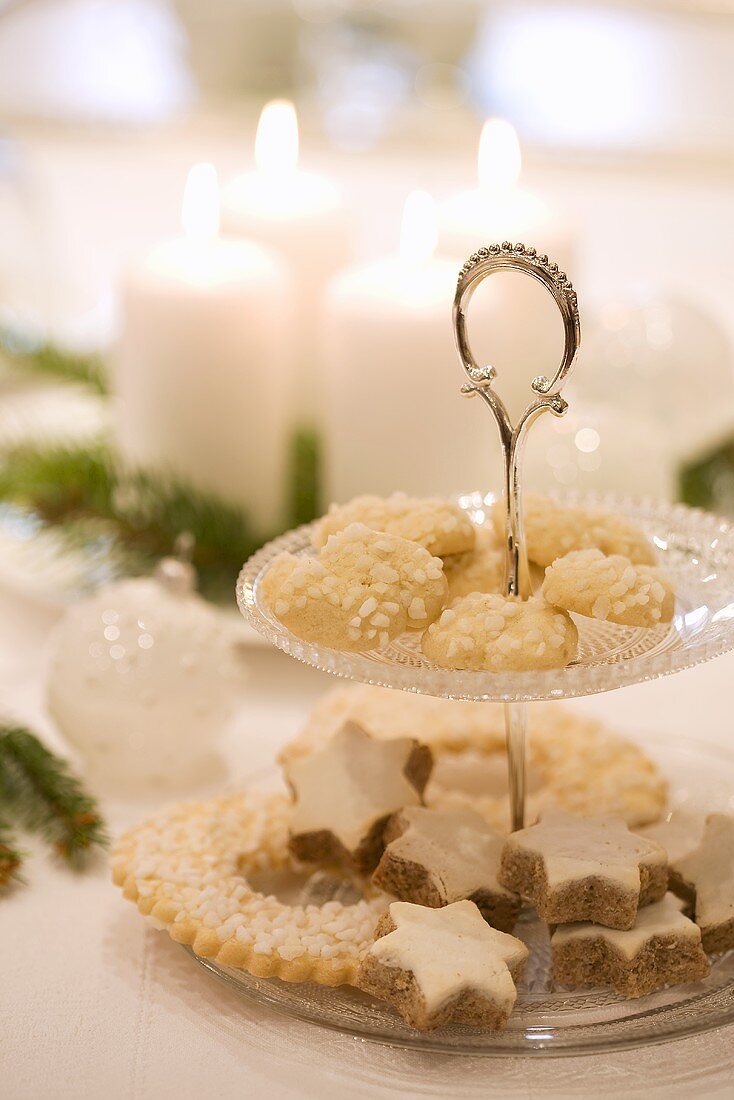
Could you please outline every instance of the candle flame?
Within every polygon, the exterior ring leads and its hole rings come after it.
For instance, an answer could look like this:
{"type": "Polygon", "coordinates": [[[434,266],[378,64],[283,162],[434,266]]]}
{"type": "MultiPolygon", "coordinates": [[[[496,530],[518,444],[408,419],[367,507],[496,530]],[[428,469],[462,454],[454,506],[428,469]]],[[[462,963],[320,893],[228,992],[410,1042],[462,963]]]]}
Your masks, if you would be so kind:
{"type": "Polygon", "coordinates": [[[181,219],[184,234],[189,238],[206,241],[216,238],[219,232],[220,216],[219,190],[217,172],[213,164],[205,162],[201,162],[192,166],[188,173],[182,202],[181,219]]]}
{"type": "Polygon", "coordinates": [[[498,192],[508,191],[518,181],[521,170],[521,152],[517,134],[513,126],[505,120],[496,118],[486,120],[482,128],[478,153],[478,171],[480,188],[498,192]]]}
{"type": "Polygon", "coordinates": [[[402,260],[420,264],[430,259],[436,248],[438,241],[438,230],[435,203],[431,195],[424,191],[416,190],[408,195],[404,204],[400,238],[399,255],[402,260]]]}
{"type": "Polygon", "coordinates": [[[255,161],[260,172],[270,177],[280,177],[293,172],[297,166],[299,141],[297,115],[293,103],[287,100],[279,99],[268,102],[262,110],[257,129],[255,143],[255,161]]]}

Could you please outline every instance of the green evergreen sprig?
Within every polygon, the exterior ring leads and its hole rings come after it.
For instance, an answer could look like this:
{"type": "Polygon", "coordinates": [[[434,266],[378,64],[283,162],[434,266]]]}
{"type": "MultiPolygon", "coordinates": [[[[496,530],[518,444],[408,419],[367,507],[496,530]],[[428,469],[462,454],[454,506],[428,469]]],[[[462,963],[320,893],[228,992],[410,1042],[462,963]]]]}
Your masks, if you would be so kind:
{"type": "Polygon", "coordinates": [[[104,824],[95,801],[71,773],[66,762],[47,749],[30,731],[21,727],[5,727],[0,734],[0,782],[2,786],[3,802],[20,825],[41,835],[70,866],[79,866],[85,853],[93,846],[104,846],[107,842],[104,824]]]}
{"type": "Polygon", "coordinates": [[[97,355],[70,352],[53,343],[37,339],[9,329],[0,329],[0,355],[15,369],[46,379],[81,384],[99,394],[106,394],[108,390],[103,360],[97,355]]]}

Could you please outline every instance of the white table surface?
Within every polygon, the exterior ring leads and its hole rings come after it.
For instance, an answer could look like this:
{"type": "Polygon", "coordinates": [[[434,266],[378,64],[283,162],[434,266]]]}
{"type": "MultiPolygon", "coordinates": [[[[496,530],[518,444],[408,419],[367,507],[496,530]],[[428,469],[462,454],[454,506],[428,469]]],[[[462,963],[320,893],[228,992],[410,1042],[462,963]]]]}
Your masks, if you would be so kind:
{"type": "MultiPolygon", "coordinates": [[[[145,1100],[206,1098],[260,1100],[303,1098],[455,1096],[535,1097],[734,1097],[734,1026],[676,1043],[605,1055],[552,1059],[450,1057],[387,1048],[291,1020],[238,998],[197,967],[178,945],[147,925],[111,884],[104,861],[94,870],[76,877],[58,866],[35,843],[28,842],[27,883],[0,900],[0,1094],[8,1100],[72,1097],[76,1100],[145,1100]]],[[[239,782],[267,767],[277,746],[295,733],[310,702],[334,681],[273,652],[253,648],[246,654],[243,703],[228,744],[232,778],[239,782]]],[[[723,742],[732,736],[730,700],[734,655],[675,677],[578,703],[605,715],[623,729],[644,735],[645,730],[692,731],[723,742]]],[[[0,593],[0,686],[6,709],[43,724],[41,705],[44,644],[56,614],[6,591],[0,593]]],[[[151,807],[107,800],[104,807],[114,832],[145,814],[151,807]]],[[[51,743],[62,744],[46,723],[43,727],[51,743]]]]}

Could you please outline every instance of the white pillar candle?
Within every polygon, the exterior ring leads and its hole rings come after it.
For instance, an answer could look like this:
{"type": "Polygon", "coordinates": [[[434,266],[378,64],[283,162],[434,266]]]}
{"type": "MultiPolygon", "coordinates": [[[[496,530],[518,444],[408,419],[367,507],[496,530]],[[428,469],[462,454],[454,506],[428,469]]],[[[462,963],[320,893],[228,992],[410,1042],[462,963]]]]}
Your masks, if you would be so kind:
{"type": "Polygon", "coordinates": [[[300,420],[314,419],[320,406],[322,375],[321,366],[320,309],[327,280],[348,261],[349,249],[348,222],[339,191],[331,179],[298,168],[298,124],[295,109],[289,101],[277,100],[266,105],[261,114],[255,144],[255,170],[235,177],[224,186],[222,197],[222,224],[225,232],[250,238],[265,244],[278,253],[287,265],[292,280],[294,295],[293,323],[297,333],[297,376],[294,395],[300,420]]]}
{"type": "Polygon", "coordinates": [[[114,386],[118,399],[118,439],[123,457],[133,464],[162,470],[245,508],[256,530],[268,533],[282,519],[287,432],[286,394],[292,350],[289,346],[290,291],[282,261],[255,243],[218,237],[218,187],[213,165],[195,165],[189,174],[182,209],[183,235],[157,245],[125,274],[121,289],[122,329],[114,367],[114,386]]]}
{"type": "MultiPolygon", "coordinates": [[[[464,259],[481,246],[509,241],[535,247],[539,254],[546,254],[575,280],[573,239],[569,226],[539,195],[520,186],[521,152],[515,129],[505,120],[491,119],[484,123],[479,144],[478,161],[478,187],[449,196],[440,208],[440,246],[444,253],[464,259]]],[[[470,335],[475,354],[495,366],[498,372],[496,387],[515,417],[524,409],[530,398],[530,382],[538,373],[551,375],[563,351],[563,334],[557,308],[541,286],[520,273],[498,273],[480,285],[472,300],[470,335]]]]}
{"type": "Polygon", "coordinates": [[[413,192],[405,206],[399,255],[349,269],[335,277],[328,289],[324,316],[327,390],[326,472],[328,499],[342,502],[361,492],[387,494],[397,489],[421,495],[448,494],[489,485],[489,458],[493,444],[492,427],[484,409],[460,396],[460,388],[465,380],[453,344],[451,308],[460,262],[434,258],[436,222],[432,201],[424,192],[413,192]]]}

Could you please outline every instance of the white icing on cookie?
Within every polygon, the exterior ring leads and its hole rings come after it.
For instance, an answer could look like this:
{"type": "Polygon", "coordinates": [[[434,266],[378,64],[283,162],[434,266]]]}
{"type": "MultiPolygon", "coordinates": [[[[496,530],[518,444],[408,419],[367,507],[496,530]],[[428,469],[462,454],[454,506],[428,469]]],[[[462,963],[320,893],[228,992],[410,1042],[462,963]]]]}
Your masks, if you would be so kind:
{"type": "Polygon", "coordinates": [[[715,813],[707,816],[701,842],[693,852],[674,862],[671,868],[696,889],[695,913],[696,922],[705,932],[734,920],[734,815],[715,813]]]}
{"type": "Polygon", "coordinates": [[[413,498],[400,491],[386,498],[372,495],[360,496],[343,505],[332,505],[327,513],[315,526],[313,541],[317,547],[323,546],[331,535],[344,529],[351,523],[360,523],[376,531],[385,532],[419,543],[433,554],[441,556],[465,552],[474,546],[475,528],[467,513],[454,504],[439,498],[413,498]]]}
{"type": "Polygon", "coordinates": [[[701,841],[706,817],[701,813],[680,809],[673,811],[667,819],[635,830],[640,835],[656,842],[666,850],[671,867],[696,849],[701,841]]]}
{"type": "Polygon", "coordinates": [[[557,926],[551,937],[551,946],[558,946],[572,941],[605,939],[625,958],[631,960],[641,952],[650,940],[656,937],[673,935],[679,939],[687,939],[700,943],[701,932],[698,926],[681,912],[679,899],[668,893],[662,900],[639,909],[635,925],[631,929],[624,931],[612,929],[590,922],[567,923],[557,926]]]}
{"type": "Polygon", "coordinates": [[[665,866],[667,859],[665,851],[658,844],[630,832],[625,823],[619,819],[604,816],[582,817],[557,810],[548,810],[537,824],[512,834],[506,840],[505,852],[518,851],[533,853],[543,858],[549,888],[554,888],[590,877],[597,877],[617,885],[626,892],[639,892],[641,883],[639,868],[641,864],[665,866]]]}
{"type": "Polygon", "coordinates": [[[475,904],[468,901],[459,901],[442,908],[433,909],[404,902],[391,903],[390,914],[396,929],[375,941],[369,953],[385,966],[398,968],[412,973],[425,1000],[428,1013],[432,1013],[465,990],[475,990],[509,1014],[516,1000],[516,991],[510,970],[522,965],[528,956],[528,949],[517,938],[492,928],[485,922],[475,904]]]}
{"type": "Polygon", "coordinates": [[[291,823],[291,834],[311,833],[324,830],[332,833],[350,853],[358,848],[375,823],[403,808],[421,803],[421,795],[404,773],[417,742],[408,738],[378,742],[353,723],[348,723],[337,733],[326,747],[310,756],[292,759],[285,767],[286,776],[294,791],[295,801],[291,823]]]}

